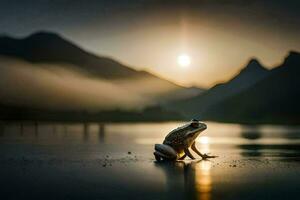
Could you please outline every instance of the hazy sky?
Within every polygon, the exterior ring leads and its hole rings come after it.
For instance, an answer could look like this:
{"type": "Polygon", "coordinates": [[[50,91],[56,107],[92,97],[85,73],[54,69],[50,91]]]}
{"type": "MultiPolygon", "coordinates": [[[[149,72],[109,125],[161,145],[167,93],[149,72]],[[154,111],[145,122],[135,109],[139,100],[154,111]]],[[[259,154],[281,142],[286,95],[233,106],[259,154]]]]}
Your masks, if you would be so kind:
{"type": "Polygon", "coordinates": [[[280,63],[289,50],[300,50],[300,3],[296,0],[165,0],[85,0],[78,1],[74,0],[10,0],[8,1],[0,1],[0,32],[16,36],[24,36],[39,30],[47,30],[57,32],[70,39],[84,48],[97,54],[109,56],[138,69],[146,69],[183,85],[196,85],[209,87],[215,83],[228,79],[240,69],[252,56],[260,59],[262,63],[269,67],[273,67],[280,63]],[[182,53],[187,53],[191,58],[191,65],[185,68],[179,67],[175,59],[182,53]]]}

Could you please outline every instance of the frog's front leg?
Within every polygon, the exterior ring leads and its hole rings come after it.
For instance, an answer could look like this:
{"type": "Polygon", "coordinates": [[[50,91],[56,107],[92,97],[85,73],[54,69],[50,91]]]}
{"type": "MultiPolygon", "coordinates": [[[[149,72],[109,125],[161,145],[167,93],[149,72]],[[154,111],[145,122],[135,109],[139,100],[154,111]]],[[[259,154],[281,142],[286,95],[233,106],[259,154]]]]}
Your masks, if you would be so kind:
{"type": "Polygon", "coordinates": [[[195,142],[195,140],[191,146],[191,149],[197,154],[203,158],[203,157],[205,155],[201,154],[201,151],[200,153],[196,147],[195,142]]]}
{"type": "Polygon", "coordinates": [[[191,146],[191,149],[197,154],[200,156],[201,156],[202,159],[212,158],[216,158],[218,156],[212,156],[205,154],[200,153],[196,147],[195,142],[195,140],[191,146]]]}

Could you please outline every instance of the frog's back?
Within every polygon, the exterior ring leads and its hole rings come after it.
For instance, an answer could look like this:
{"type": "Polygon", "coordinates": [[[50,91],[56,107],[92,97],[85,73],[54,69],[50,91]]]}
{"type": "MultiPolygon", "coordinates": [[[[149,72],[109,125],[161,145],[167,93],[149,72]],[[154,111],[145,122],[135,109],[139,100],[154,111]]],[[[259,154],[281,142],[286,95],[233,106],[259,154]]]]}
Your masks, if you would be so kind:
{"type": "Polygon", "coordinates": [[[179,127],[173,130],[166,136],[164,141],[163,143],[171,146],[175,148],[181,148],[184,144],[186,132],[189,130],[189,125],[185,125],[180,127],[179,127]]]}

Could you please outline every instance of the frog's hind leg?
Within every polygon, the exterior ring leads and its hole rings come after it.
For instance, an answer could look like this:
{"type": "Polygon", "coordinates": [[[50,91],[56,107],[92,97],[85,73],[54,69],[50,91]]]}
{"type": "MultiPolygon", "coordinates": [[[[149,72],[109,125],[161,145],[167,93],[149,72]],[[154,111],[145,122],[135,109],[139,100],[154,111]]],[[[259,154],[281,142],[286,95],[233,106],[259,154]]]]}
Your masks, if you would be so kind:
{"type": "Polygon", "coordinates": [[[154,155],[157,161],[166,160],[176,160],[177,158],[177,154],[175,150],[171,147],[167,145],[163,144],[155,144],[155,150],[154,155]]]}

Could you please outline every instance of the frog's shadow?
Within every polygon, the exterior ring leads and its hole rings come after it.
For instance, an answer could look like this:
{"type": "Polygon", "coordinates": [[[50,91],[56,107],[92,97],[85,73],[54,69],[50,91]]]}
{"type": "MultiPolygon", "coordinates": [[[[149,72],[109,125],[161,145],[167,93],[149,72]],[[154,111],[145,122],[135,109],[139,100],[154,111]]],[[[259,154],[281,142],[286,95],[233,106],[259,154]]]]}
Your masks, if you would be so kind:
{"type": "Polygon", "coordinates": [[[198,163],[205,161],[209,161],[207,158],[206,160],[200,159],[197,159],[193,160],[184,160],[168,161],[154,161],[155,166],[162,169],[175,168],[182,169],[186,167],[193,167],[198,163]]]}

